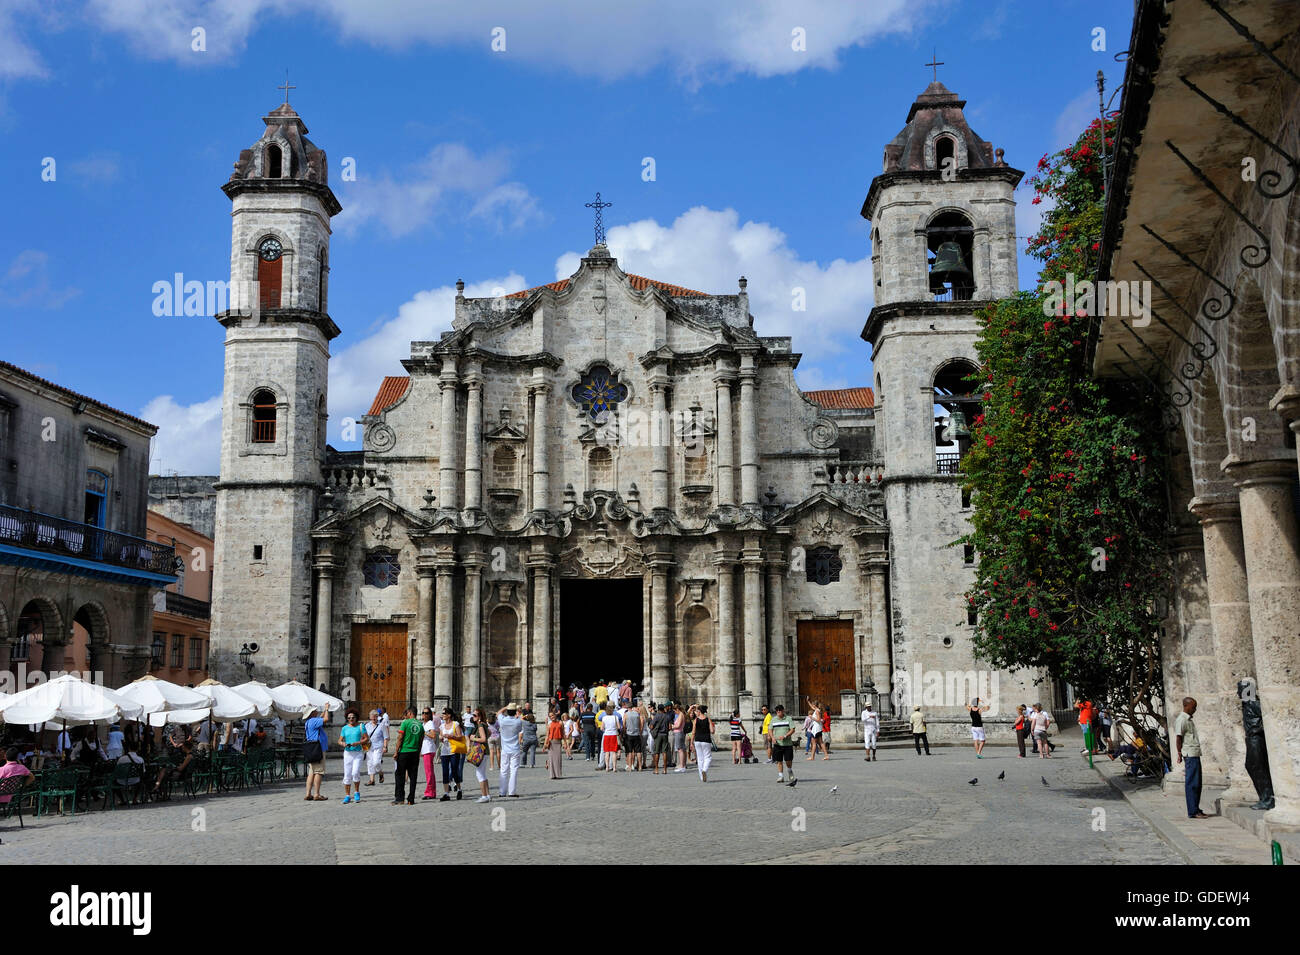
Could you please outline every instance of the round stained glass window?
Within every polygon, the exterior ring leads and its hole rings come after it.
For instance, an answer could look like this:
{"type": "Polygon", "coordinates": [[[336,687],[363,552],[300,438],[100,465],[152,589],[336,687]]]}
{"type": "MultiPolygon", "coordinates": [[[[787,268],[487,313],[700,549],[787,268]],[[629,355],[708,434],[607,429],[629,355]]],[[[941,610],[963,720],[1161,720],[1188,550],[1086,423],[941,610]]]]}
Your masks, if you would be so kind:
{"type": "Polygon", "coordinates": [[[603,423],[619,404],[628,398],[628,387],[618,381],[618,375],[602,364],[592,368],[572,390],[572,398],[581,405],[584,412],[594,421],[603,423]]]}

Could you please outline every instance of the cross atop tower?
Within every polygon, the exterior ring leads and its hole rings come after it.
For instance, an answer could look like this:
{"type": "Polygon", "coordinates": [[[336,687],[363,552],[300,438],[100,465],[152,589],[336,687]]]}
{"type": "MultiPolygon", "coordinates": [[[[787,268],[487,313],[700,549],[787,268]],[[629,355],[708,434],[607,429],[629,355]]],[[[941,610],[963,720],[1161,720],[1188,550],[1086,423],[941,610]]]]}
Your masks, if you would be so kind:
{"type": "Polygon", "coordinates": [[[933,78],[937,83],[937,66],[946,64],[942,61],[937,61],[937,53],[933,47],[932,49],[932,61],[923,65],[933,68],[933,78]]]}
{"type": "Polygon", "coordinates": [[[593,208],[595,211],[595,219],[594,223],[595,235],[595,240],[597,245],[604,245],[606,236],[603,221],[602,209],[611,207],[614,203],[606,203],[601,201],[601,193],[598,191],[594,202],[583,204],[588,208],[593,208]]]}
{"type": "Polygon", "coordinates": [[[288,91],[292,89],[296,89],[296,86],[289,84],[288,72],[286,69],[286,79],[285,84],[277,87],[277,89],[283,90],[285,95],[284,98],[284,105],[288,105],[288,91]]]}

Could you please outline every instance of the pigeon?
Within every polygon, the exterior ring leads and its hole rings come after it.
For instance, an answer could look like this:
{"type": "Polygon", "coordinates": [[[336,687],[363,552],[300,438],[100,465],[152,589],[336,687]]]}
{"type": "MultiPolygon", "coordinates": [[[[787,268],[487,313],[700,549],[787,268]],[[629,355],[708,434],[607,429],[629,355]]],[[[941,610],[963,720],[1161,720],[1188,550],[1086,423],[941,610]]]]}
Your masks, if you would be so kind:
{"type": "Polygon", "coordinates": [[[998,780],[1003,780],[1005,777],[1005,771],[1001,771],[998,776],[998,780]]]}
{"type": "Polygon", "coordinates": [[[832,794],[836,794],[838,791],[838,786],[832,786],[830,790],[831,795],[832,794]]]}
{"type": "Polygon", "coordinates": [[[1049,786],[1049,784],[1045,777],[1046,776],[1040,776],[1041,781],[1043,786],[1049,786]]]}
{"type": "Polygon", "coordinates": [[[796,786],[798,781],[797,779],[796,779],[789,781],[788,786],[792,788],[796,786]]]}
{"type": "Polygon", "coordinates": [[[975,786],[978,782],[978,777],[974,778],[969,781],[969,785],[975,786]]]}

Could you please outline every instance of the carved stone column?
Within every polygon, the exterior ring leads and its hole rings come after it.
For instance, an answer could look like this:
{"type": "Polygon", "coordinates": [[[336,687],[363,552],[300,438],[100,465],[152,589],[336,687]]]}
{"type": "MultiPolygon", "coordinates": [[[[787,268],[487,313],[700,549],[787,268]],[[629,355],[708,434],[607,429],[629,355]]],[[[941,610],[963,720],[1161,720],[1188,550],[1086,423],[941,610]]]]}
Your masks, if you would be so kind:
{"type": "Polygon", "coordinates": [[[462,694],[469,705],[474,706],[482,703],[482,606],[481,587],[482,571],[486,563],[485,555],[477,550],[464,555],[463,564],[465,572],[462,653],[462,694]]]}
{"type": "Polygon", "coordinates": [[[735,504],[734,460],[731,385],[735,374],[718,358],[714,378],[716,388],[717,420],[716,455],[717,500],[718,506],[735,504]]]}
{"type": "Polygon", "coordinates": [[[449,356],[444,359],[439,380],[441,411],[440,423],[439,486],[440,508],[450,510],[457,509],[457,490],[456,429],[456,396],[458,381],[455,359],[449,356]]]}
{"type": "Polygon", "coordinates": [[[455,687],[454,630],[455,615],[453,602],[455,563],[454,553],[439,554],[436,572],[435,635],[434,660],[434,698],[452,699],[455,687]]]}
{"type": "Polygon", "coordinates": [[[766,701],[768,695],[763,596],[763,576],[764,562],[761,547],[756,539],[751,539],[746,545],[742,553],[742,562],[744,579],[743,616],[743,632],[745,688],[759,703],[766,701]]]}
{"type": "Polygon", "coordinates": [[[893,699],[891,680],[889,625],[886,590],[889,566],[887,561],[872,561],[868,566],[867,582],[868,586],[871,636],[870,643],[871,651],[869,672],[879,699],[880,712],[892,713],[893,699]]]}
{"type": "Polygon", "coordinates": [[[757,427],[757,374],[753,352],[741,353],[739,374],[741,423],[740,428],[741,490],[741,504],[747,508],[757,511],[759,507],[759,473],[757,427]]]}
{"type": "Polygon", "coordinates": [[[779,703],[791,705],[787,698],[787,669],[788,665],[784,629],[784,574],[787,567],[786,562],[778,557],[769,557],[767,564],[767,648],[769,696],[765,701],[772,707],[779,703]]]}
{"type": "Polygon", "coordinates": [[[728,707],[735,707],[737,688],[735,627],[734,613],[735,599],[735,564],[728,554],[720,550],[714,557],[718,581],[718,645],[716,658],[718,677],[716,685],[723,704],[728,707]]]}
{"type": "Polygon", "coordinates": [[[672,624],[672,607],[670,599],[670,575],[675,562],[670,551],[654,551],[648,555],[647,561],[651,575],[651,654],[649,660],[653,694],[656,700],[666,699],[671,686],[671,674],[669,652],[672,624]]]}
{"type": "Polygon", "coordinates": [[[465,457],[465,509],[470,512],[479,512],[482,508],[483,427],[482,422],[483,400],[483,382],[478,363],[472,365],[466,378],[467,394],[465,457]]]}
{"type": "Polygon", "coordinates": [[[551,597],[553,558],[547,553],[532,552],[528,555],[527,565],[532,578],[532,592],[531,609],[532,631],[531,664],[529,676],[528,697],[548,697],[554,689],[552,681],[551,634],[551,597]]]}
{"type": "Polygon", "coordinates": [[[532,432],[532,507],[534,513],[549,511],[550,494],[549,473],[549,447],[550,443],[548,402],[550,389],[549,383],[544,380],[545,369],[534,369],[534,382],[530,390],[534,400],[534,418],[532,432]]]}
{"type": "Polygon", "coordinates": [[[1199,518],[1202,530],[1208,599],[1214,635],[1213,655],[1216,672],[1216,689],[1222,711],[1226,748],[1225,766],[1229,787],[1223,798],[1228,802],[1255,801],[1257,796],[1245,768],[1245,744],[1236,685],[1241,678],[1256,674],[1250,615],[1249,593],[1239,505],[1235,499],[1214,501],[1196,498],[1189,503],[1189,510],[1199,518]]]}
{"type": "Polygon", "coordinates": [[[434,689],[434,583],[436,568],[430,557],[422,556],[417,562],[418,608],[414,631],[414,647],[412,673],[412,704],[419,707],[431,702],[434,689]]]}
{"type": "Polygon", "coordinates": [[[652,422],[650,430],[653,452],[651,499],[652,512],[666,510],[669,506],[669,455],[672,432],[668,422],[667,398],[669,382],[662,366],[657,366],[650,379],[649,384],[652,396],[652,422]]]}
{"type": "Polygon", "coordinates": [[[1291,825],[1300,824],[1300,746],[1294,745],[1300,734],[1300,641],[1297,637],[1297,622],[1300,618],[1300,545],[1290,491],[1297,470],[1295,461],[1264,461],[1247,463],[1231,462],[1224,468],[1238,487],[1258,685],[1266,739],[1270,745],[1270,763],[1277,808],[1266,813],[1269,821],[1291,825]]]}
{"type": "Polygon", "coordinates": [[[314,568],[316,576],[316,598],[315,647],[312,676],[312,686],[317,688],[330,686],[330,662],[332,643],[332,590],[334,570],[334,561],[330,555],[317,554],[314,560],[314,568]]]}

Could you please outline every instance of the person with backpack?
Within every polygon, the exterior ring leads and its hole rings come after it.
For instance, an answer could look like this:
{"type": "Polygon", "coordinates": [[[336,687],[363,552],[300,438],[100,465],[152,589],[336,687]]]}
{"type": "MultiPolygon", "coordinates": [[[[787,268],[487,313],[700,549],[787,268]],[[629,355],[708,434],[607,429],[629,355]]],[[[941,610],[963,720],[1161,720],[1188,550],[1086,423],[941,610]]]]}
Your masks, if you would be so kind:
{"type": "Polygon", "coordinates": [[[306,764],[306,793],[304,801],[326,801],[327,797],[323,796],[320,792],[325,773],[325,754],[328,748],[328,736],[325,728],[329,715],[328,710],[323,711],[318,708],[311,708],[304,723],[304,757],[306,764]]]}
{"type": "Polygon", "coordinates": [[[586,704],[579,718],[579,722],[583,736],[583,745],[586,761],[596,760],[599,747],[600,732],[598,724],[598,718],[591,704],[586,704]]]}

